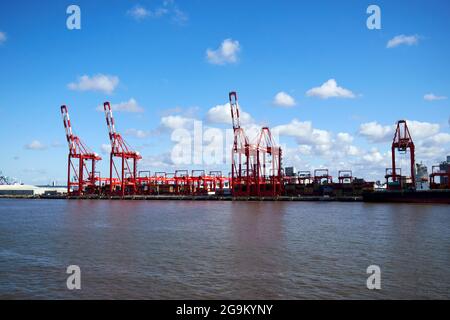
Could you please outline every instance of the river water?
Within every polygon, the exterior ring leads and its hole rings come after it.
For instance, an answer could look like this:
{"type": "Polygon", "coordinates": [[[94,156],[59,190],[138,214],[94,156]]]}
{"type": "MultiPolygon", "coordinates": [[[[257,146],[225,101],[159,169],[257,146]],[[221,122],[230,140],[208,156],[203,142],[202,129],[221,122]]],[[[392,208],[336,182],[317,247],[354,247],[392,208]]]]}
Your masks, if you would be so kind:
{"type": "Polygon", "coordinates": [[[383,299],[450,298],[450,205],[375,204],[326,202],[137,201],[77,200],[24,200],[0,199],[0,298],[7,299],[35,298],[40,299],[119,299],[316,299],[320,298],[343,299],[383,299]],[[77,264],[81,270],[81,290],[68,290],[66,286],[66,267],[77,264]],[[369,265],[378,265],[381,270],[381,290],[368,290],[366,286],[367,275],[366,270],[369,265]]]}

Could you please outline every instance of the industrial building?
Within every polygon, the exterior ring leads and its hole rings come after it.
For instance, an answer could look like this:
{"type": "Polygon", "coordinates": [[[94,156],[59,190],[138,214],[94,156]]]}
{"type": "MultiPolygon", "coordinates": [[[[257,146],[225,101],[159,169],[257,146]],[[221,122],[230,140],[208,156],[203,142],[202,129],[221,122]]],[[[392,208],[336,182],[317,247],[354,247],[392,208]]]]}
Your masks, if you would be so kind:
{"type": "Polygon", "coordinates": [[[66,193],[67,190],[65,186],[39,186],[20,184],[0,184],[0,196],[23,196],[21,197],[28,196],[32,197],[35,196],[48,196],[62,194],[66,193]]]}

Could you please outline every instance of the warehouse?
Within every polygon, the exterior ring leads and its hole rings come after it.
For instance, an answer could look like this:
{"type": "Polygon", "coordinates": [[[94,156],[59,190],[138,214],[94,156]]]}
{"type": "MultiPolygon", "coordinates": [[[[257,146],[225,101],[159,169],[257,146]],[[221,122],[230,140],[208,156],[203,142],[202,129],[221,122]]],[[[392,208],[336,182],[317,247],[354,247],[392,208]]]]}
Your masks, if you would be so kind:
{"type": "Polygon", "coordinates": [[[67,189],[65,187],[43,186],[38,186],[19,184],[14,184],[10,185],[0,185],[0,196],[26,196],[47,195],[51,195],[64,193],[67,189]]]}

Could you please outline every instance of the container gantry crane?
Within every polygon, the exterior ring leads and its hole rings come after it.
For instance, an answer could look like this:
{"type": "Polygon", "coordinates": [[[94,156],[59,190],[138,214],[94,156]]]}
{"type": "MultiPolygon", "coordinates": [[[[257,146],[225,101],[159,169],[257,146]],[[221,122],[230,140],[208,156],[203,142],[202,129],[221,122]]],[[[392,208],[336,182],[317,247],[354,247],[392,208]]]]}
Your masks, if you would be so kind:
{"type": "Polygon", "coordinates": [[[110,103],[105,101],[104,108],[109,134],[109,138],[111,143],[110,162],[109,194],[113,195],[119,195],[123,196],[127,194],[135,195],[138,189],[137,168],[137,161],[143,158],[139,153],[133,150],[126,142],[119,133],[116,132],[115,125],[110,103]],[[120,166],[118,171],[115,160],[117,158],[121,160],[120,166]]]}
{"type": "Polygon", "coordinates": [[[311,176],[311,171],[298,171],[297,175],[298,177],[298,183],[303,185],[310,184],[312,183],[313,179],[312,174],[311,176]]]}
{"type": "Polygon", "coordinates": [[[353,180],[353,177],[352,170],[339,170],[338,173],[338,178],[339,184],[345,184],[343,183],[351,184],[353,180]]]}
{"type": "Polygon", "coordinates": [[[229,178],[224,176],[221,171],[210,171],[209,176],[213,178],[212,181],[212,190],[219,194],[223,194],[225,186],[229,187],[229,178]]]}
{"type": "Polygon", "coordinates": [[[315,169],[314,172],[314,176],[313,180],[315,184],[320,184],[318,185],[325,184],[332,184],[333,182],[332,176],[330,175],[329,174],[329,170],[325,168],[323,169],[315,169]]]}
{"type": "Polygon", "coordinates": [[[174,178],[175,182],[175,191],[174,189],[175,194],[184,195],[189,195],[191,192],[190,177],[188,171],[189,170],[177,170],[176,169],[174,178]]]}
{"type": "Polygon", "coordinates": [[[439,165],[433,165],[431,174],[429,176],[430,180],[430,189],[450,189],[450,164],[448,164],[444,162],[445,163],[443,163],[439,165]],[[439,182],[435,179],[438,178],[439,182]]]}
{"type": "Polygon", "coordinates": [[[79,137],[74,135],[72,129],[67,105],[61,105],[61,113],[66,134],[66,138],[69,146],[67,177],[67,194],[70,195],[80,196],[97,193],[99,190],[96,184],[100,179],[96,177],[95,165],[97,161],[101,160],[101,158],[98,154],[93,152],[83,143],[79,137]],[[78,159],[78,164],[77,161],[74,159],[78,159]]]}
{"type": "Polygon", "coordinates": [[[240,123],[239,107],[238,102],[237,93],[233,91],[229,93],[229,101],[231,112],[234,139],[232,151],[231,185],[231,191],[233,196],[249,196],[251,188],[255,185],[253,176],[254,172],[253,159],[255,155],[254,148],[250,143],[240,123]]]}
{"type": "Polygon", "coordinates": [[[403,178],[405,178],[401,176],[401,169],[396,166],[396,150],[400,153],[405,155],[409,148],[410,160],[410,170],[411,187],[415,190],[415,148],[409,129],[405,120],[399,120],[396,125],[396,129],[393,140],[391,148],[392,158],[392,168],[388,168],[386,171],[386,181],[388,189],[394,189],[403,188],[403,178]],[[392,179],[392,183],[388,183],[390,179],[392,179]]]}
{"type": "Polygon", "coordinates": [[[263,127],[258,137],[256,148],[256,169],[255,173],[256,175],[255,179],[256,183],[256,196],[271,196],[273,197],[280,196],[283,190],[282,165],[281,161],[282,157],[282,152],[281,147],[277,146],[268,127],[263,127]]]}

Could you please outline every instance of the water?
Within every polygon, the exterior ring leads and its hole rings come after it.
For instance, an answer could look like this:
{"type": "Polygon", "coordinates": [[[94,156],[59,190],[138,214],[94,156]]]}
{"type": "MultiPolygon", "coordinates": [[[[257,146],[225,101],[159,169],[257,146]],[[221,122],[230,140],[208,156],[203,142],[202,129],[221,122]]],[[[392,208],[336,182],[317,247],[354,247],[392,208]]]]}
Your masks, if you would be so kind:
{"type": "Polygon", "coordinates": [[[80,298],[211,299],[279,299],[330,298],[334,299],[427,298],[450,299],[450,211],[448,205],[377,204],[322,202],[234,202],[180,201],[110,201],[22,200],[0,199],[0,298],[76,299],[80,298]],[[71,264],[80,265],[82,290],[69,291],[66,287],[66,267],[71,264]],[[381,291],[366,289],[366,268],[373,263],[381,267],[381,291]]]}

